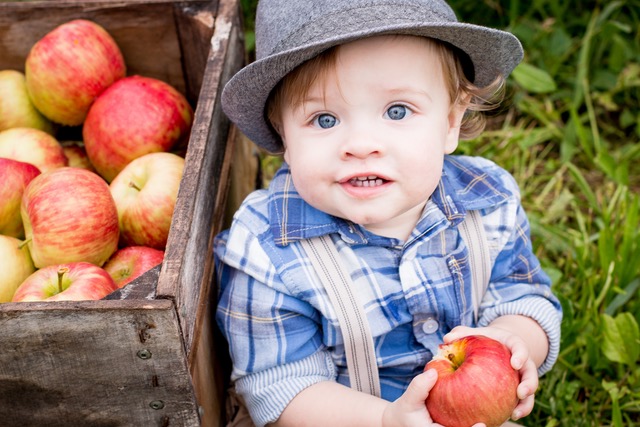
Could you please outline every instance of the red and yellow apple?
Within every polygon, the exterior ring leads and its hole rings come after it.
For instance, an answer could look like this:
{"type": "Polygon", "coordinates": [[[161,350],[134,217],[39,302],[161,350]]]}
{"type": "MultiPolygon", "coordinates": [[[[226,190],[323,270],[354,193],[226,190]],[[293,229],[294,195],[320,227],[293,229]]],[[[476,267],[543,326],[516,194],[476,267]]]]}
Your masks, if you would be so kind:
{"type": "Polygon", "coordinates": [[[9,302],[11,301],[16,290],[21,283],[36,270],[31,259],[27,246],[20,240],[11,236],[0,235],[0,271],[2,271],[2,275],[0,275],[0,303],[9,302]]]}
{"type": "Polygon", "coordinates": [[[31,164],[11,159],[4,158],[0,158],[0,234],[13,237],[20,238],[24,237],[24,229],[20,211],[21,201],[24,190],[31,181],[34,178],[41,173],[37,167],[31,164]]]}
{"type": "Polygon", "coordinates": [[[63,151],[68,160],[68,166],[72,167],[76,167],[88,170],[92,172],[97,173],[95,170],[88,157],[84,145],[81,141],[73,141],[69,140],[67,141],[61,141],[60,144],[62,145],[63,151]]]}
{"type": "Polygon", "coordinates": [[[478,335],[465,337],[440,346],[438,353],[425,365],[425,370],[433,368],[438,372],[438,378],[426,401],[426,405],[433,421],[448,427],[468,427],[481,422],[488,427],[498,427],[508,420],[518,402],[516,391],[520,381],[519,373],[512,368],[510,361],[511,353],[507,347],[496,340],[483,336],[478,335]]]}
{"type": "Polygon", "coordinates": [[[147,246],[157,249],[163,250],[166,245],[178,191],[184,168],[184,158],[171,153],[162,152],[146,154],[134,160],[125,167],[110,184],[110,190],[117,207],[121,238],[121,246],[147,246]]]}
{"type": "Polygon", "coordinates": [[[185,97],[169,84],[153,78],[138,76],[131,76],[120,80],[112,85],[97,99],[90,109],[83,127],[83,138],[89,159],[100,175],[110,182],[128,163],[144,154],[169,151],[175,145],[188,138],[193,118],[193,111],[185,97]]]}
{"type": "Polygon", "coordinates": [[[35,128],[46,132],[50,134],[54,133],[54,125],[36,109],[29,96],[26,85],[26,79],[24,73],[16,70],[2,70],[0,73],[0,131],[17,127],[22,127],[35,128]]]}
{"type": "Polygon", "coordinates": [[[151,269],[162,263],[164,256],[164,251],[149,247],[143,246],[129,246],[120,249],[105,263],[103,267],[111,276],[118,287],[122,287],[151,269]]]}
{"type": "Polygon", "coordinates": [[[11,301],[15,302],[46,301],[65,301],[98,300],[113,292],[117,288],[110,275],[103,269],[93,264],[85,262],[75,262],[63,264],[52,265],[39,269],[24,280],[17,289],[11,301]]]}
{"type": "Polygon", "coordinates": [[[112,37],[103,27],[89,20],[77,19],[65,23],[52,30],[33,45],[26,59],[25,67],[26,83],[29,94],[33,103],[42,114],[54,122],[69,126],[79,125],[83,122],[91,104],[107,87],[126,75],[126,67],[121,51],[112,37]]]}
{"type": "Polygon", "coordinates": [[[41,268],[51,265],[83,261],[102,266],[117,249],[119,234],[117,210],[107,184],[100,176],[85,169],[66,167],[41,174],[32,180],[24,192],[21,204],[21,210],[26,236],[32,258],[36,267],[41,268]]]}
{"type": "Polygon", "coordinates": [[[0,132],[0,157],[12,159],[33,164],[42,172],[44,172],[68,165],[68,160],[64,153],[61,145],[54,137],[43,131],[32,128],[12,128],[0,132]]]}

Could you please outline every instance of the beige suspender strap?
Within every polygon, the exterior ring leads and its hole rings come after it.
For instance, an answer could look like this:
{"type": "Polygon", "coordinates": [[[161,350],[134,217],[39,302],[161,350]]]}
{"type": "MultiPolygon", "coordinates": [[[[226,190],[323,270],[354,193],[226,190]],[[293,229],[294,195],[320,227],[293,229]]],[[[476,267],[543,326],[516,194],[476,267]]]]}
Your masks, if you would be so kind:
{"type": "Polygon", "coordinates": [[[341,262],[337,249],[329,236],[325,235],[313,238],[300,240],[302,245],[325,288],[338,318],[343,336],[351,387],[359,391],[380,397],[381,393],[375,349],[370,327],[363,305],[359,300],[357,293],[353,288],[353,283],[347,270],[341,262]]]}
{"type": "Polygon", "coordinates": [[[479,211],[475,210],[470,210],[459,226],[460,233],[468,248],[470,261],[470,266],[472,278],[472,301],[475,321],[478,322],[478,316],[480,303],[489,283],[491,271],[491,264],[487,238],[479,211]]]}

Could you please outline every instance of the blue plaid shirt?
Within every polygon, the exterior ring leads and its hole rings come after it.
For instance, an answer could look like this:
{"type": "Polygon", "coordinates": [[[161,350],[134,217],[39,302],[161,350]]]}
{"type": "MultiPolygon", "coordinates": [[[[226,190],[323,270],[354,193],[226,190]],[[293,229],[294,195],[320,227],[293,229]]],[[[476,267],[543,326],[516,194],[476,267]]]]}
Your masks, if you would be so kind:
{"type": "Polygon", "coordinates": [[[268,189],[252,193],[237,212],[231,228],[217,236],[215,252],[220,291],[216,319],[228,341],[233,363],[232,379],[236,381],[236,390],[244,397],[252,417],[258,426],[275,421],[295,395],[312,384],[326,380],[349,384],[343,339],[335,311],[298,240],[329,233],[335,243],[364,304],[374,339],[383,398],[392,401],[401,395],[410,381],[436,353],[444,335],[457,325],[475,325],[471,297],[471,275],[467,248],[457,229],[467,210],[480,210],[493,262],[490,284],[481,302],[478,326],[484,326],[500,316],[512,314],[525,315],[537,320],[548,336],[551,351],[538,373],[547,372],[556,360],[559,348],[561,309],[550,288],[550,281],[532,252],[528,222],[521,205],[517,185],[511,175],[486,159],[461,156],[446,156],[443,176],[407,242],[372,234],[360,226],[317,210],[302,200],[296,191],[286,164],[279,170],[268,189]]]}

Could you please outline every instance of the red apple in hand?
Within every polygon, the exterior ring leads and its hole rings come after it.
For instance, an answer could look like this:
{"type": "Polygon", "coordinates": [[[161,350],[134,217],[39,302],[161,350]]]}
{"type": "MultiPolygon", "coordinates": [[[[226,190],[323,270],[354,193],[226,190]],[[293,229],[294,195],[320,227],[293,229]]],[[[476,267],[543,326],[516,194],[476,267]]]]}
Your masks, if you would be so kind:
{"type": "Polygon", "coordinates": [[[134,160],[122,170],[109,186],[117,207],[121,236],[121,242],[123,246],[149,246],[161,250],[165,248],[184,167],[184,159],[176,154],[162,152],[147,154],[134,160]]]}
{"type": "Polygon", "coordinates": [[[85,261],[100,266],[116,251],[119,237],[117,210],[107,184],[99,175],[83,169],[66,167],[41,174],[32,180],[25,190],[21,204],[21,212],[25,230],[25,234],[35,266],[41,268],[49,265],[85,261]]]}
{"type": "Polygon", "coordinates": [[[34,128],[45,131],[51,135],[54,131],[53,124],[36,109],[29,96],[26,85],[26,79],[24,73],[16,70],[4,70],[0,72],[0,131],[17,127],[23,127],[34,128]]]}
{"type": "Polygon", "coordinates": [[[123,57],[117,44],[104,28],[92,21],[77,19],[58,26],[33,45],[26,59],[25,70],[27,88],[32,101],[39,111],[51,120],[64,125],[78,125],[82,123],[92,102],[109,86],[127,73],[123,57]]]}
{"type": "Polygon", "coordinates": [[[6,302],[10,302],[16,290],[21,283],[36,270],[31,259],[27,246],[20,240],[11,236],[0,235],[0,271],[2,271],[2,275],[0,275],[0,303],[6,302]]]}
{"type": "Polygon", "coordinates": [[[13,159],[35,165],[41,172],[45,172],[54,169],[67,166],[68,160],[64,154],[62,146],[54,137],[43,131],[31,128],[12,128],[4,131],[0,132],[0,157],[13,159]]]}
{"type": "Polygon", "coordinates": [[[54,265],[42,268],[31,275],[19,286],[14,295],[12,301],[16,302],[39,301],[64,301],[97,300],[102,298],[117,289],[110,275],[101,268],[93,264],[85,262],[75,262],[66,264],[54,265]]]}
{"type": "Polygon", "coordinates": [[[176,144],[188,138],[193,118],[193,112],[185,97],[174,88],[163,81],[151,78],[138,76],[131,76],[120,80],[107,89],[95,102],[90,109],[83,127],[83,138],[89,159],[100,175],[110,182],[131,161],[147,153],[168,151],[176,144]]]}
{"type": "Polygon", "coordinates": [[[111,276],[118,287],[121,288],[136,278],[140,276],[154,267],[162,263],[164,256],[164,251],[144,246],[130,246],[118,250],[105,264],[103,267],[111,276]]]}
{"type": "Polygon", "coordinates": [[[519,373],[512,368],[510,361],[511,353],[505,345],[493,339],[480,335],[463,337],[448,344],[440,345],[438,353],[425,367],[425,371],[432,368],[438,372],[438,378],[426,401],[427,408],[434,422],[450,427],[469,427],[476,423],[485,423],[487,427],[498,427],[508,420],[518,401],[516,389],[520,382],[519,373]]]}
{"type": "Polygon", "coordinates": [[[40,174],[40,170],[35,166],[31,164],[5,158],[0,158],[0,234],[13,237],[20,238],[24,237],[24,231],[22,219],[20,211],[21,200],[24,190],[34,177],[40,174]]]}

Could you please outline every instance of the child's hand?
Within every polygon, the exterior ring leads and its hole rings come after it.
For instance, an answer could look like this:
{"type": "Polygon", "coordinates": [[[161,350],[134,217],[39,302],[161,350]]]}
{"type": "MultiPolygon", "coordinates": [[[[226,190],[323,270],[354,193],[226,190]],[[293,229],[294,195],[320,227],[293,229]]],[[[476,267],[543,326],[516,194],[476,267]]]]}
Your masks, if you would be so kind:
{"type": "MultiPolygon", "coordinates": [[[[433,422],[426,407],[425,401],[430,391],[433,387],[437,379],[437,373],[434,368],[422,373],[414,378],[403,395],[395,401],[388,404],[383,414],[382,427],[447,427],[433,422]]],[[[486,427],[481,422],[471,427],[486,427]]]]}
{"type": "Polygon", "coordinates": [[[493,326],[474,328],[463,326],[458,326],[449,333],[444,336],[444,342],[448,343],[456,339],[471,335],[483,335],[498,340],[507,346],[512,353],[511,360],[512,367],[520,372],[521,381],[517,389],[517,395],[520,401],[514,410],[511,417],[514,421],[530,414],[533,408],[535,398],[534,394],[538,387],[538,377],[536,365],[529,355],[529,351],[523,339],[507,330],[502,328],[493,326]]]}

